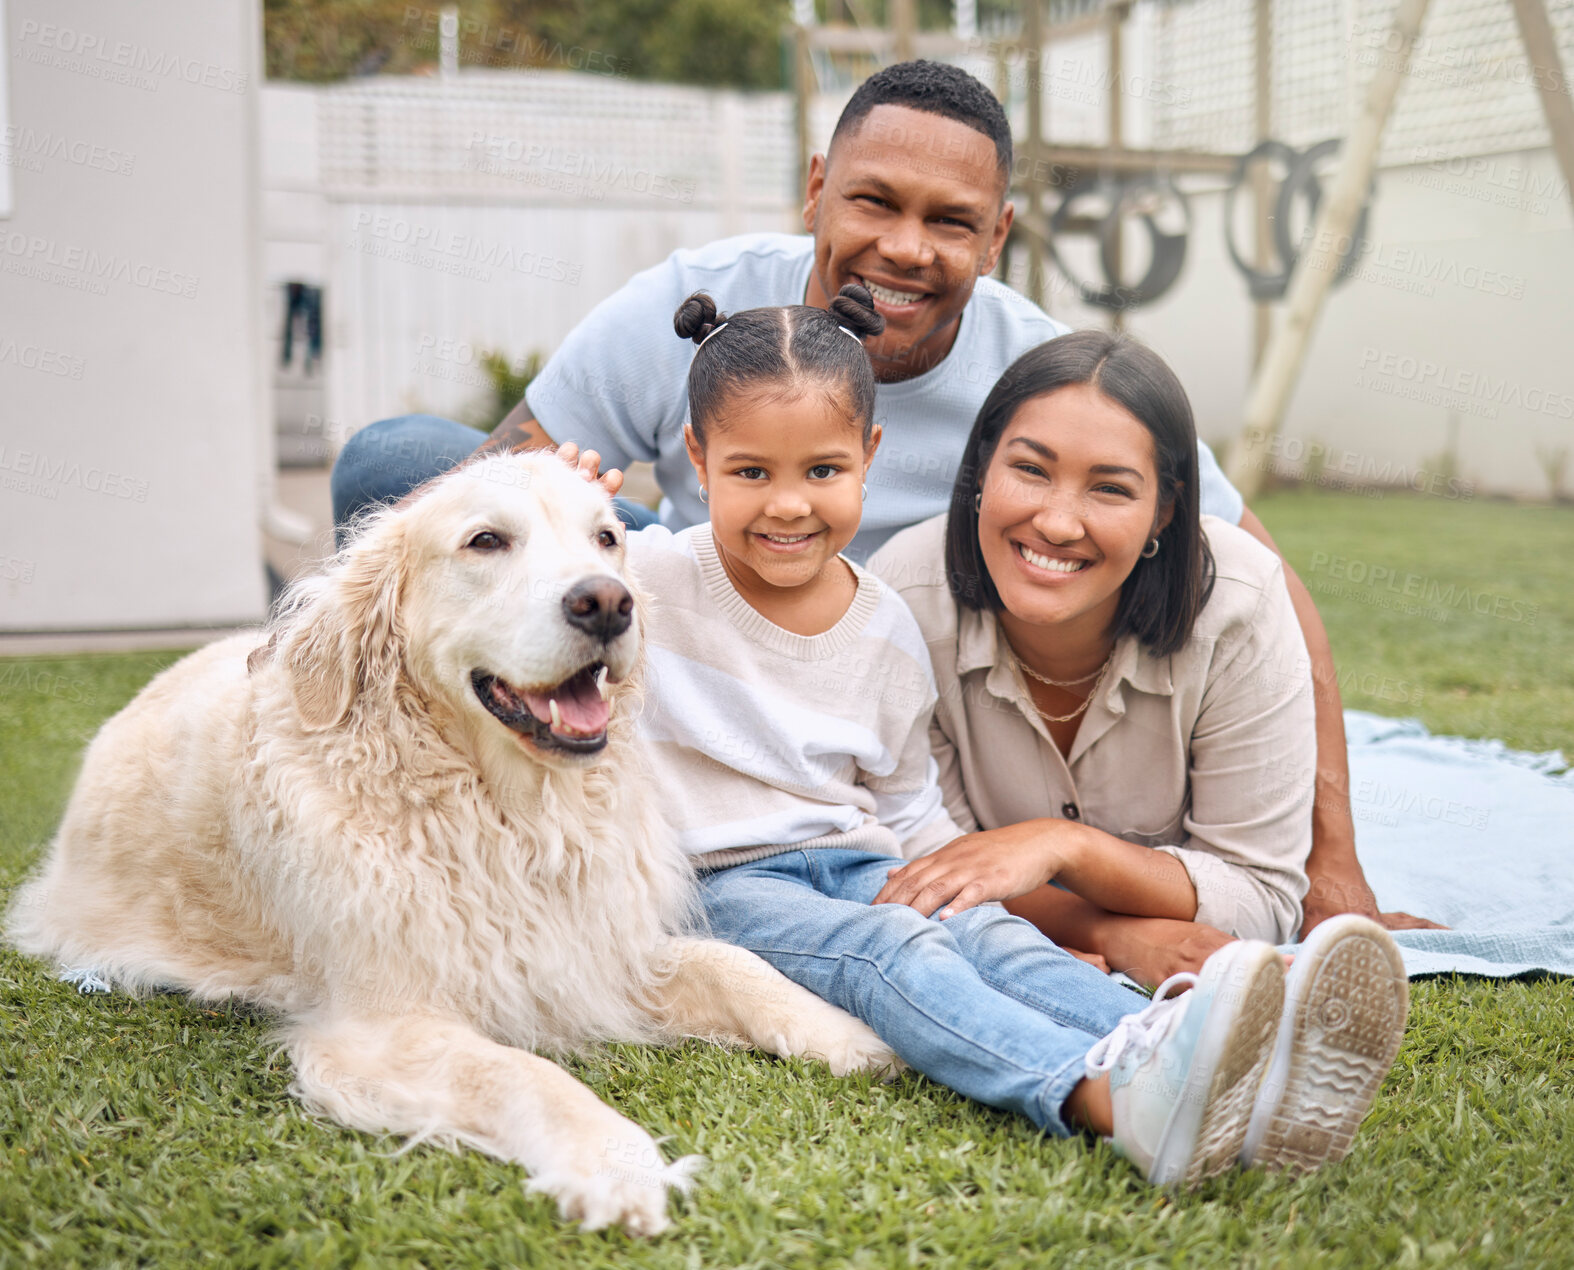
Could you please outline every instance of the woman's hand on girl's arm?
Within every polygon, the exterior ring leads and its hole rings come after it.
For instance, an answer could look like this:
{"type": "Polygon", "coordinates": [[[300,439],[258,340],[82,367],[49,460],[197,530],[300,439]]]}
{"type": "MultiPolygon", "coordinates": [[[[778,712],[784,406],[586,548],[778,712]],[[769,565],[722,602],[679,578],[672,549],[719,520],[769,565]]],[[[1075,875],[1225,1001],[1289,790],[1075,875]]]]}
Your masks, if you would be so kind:
{"type": "Polygon", "coordinates": [[[1046,818],[964,835],[928,855],[891,870],[887,881],[871,903],[903,903],[928,916],[940,908],[939,917],[946,918],[979,904],[1029,894],[1057,875],[1075,850],[1074,838],[1081,827],[1065,821],[1046,818]]]}
{"type": "Polygon", "coordinates": [[[1196,913],[1196,893],[1184,866],[1174,858],[1075,822],[1046,818],[965,835],[937,851],[894,870],[873,903],[904,903],[927,915],[939,910],[942,919],[984,902],[1020,898],[1053,879],[1073,893],[1109,910],[1145,916],[1189,919],[1196,913]]]}

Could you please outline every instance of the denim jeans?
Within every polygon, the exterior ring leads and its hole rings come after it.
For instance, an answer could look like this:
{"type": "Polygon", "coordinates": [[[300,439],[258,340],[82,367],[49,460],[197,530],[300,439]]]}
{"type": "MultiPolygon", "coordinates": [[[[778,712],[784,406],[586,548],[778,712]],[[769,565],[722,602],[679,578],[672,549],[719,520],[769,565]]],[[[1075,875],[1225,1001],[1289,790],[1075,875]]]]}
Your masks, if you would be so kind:
{"type": "Polygon", "coordinates": [[[1084,1074],[1084,1055],[1126,1015],[1143,1009],[1146,1000],[1055,945],[1029,923],[996,907],[973,908],[941,922],[903,906],[869,904],[899,860],[863,851],[815,849],[775,854],[765,859],[701,874],[701,892],[713,935],[753,951],[794,981],[863,1020],[913,1069],[979,1102],[1019,1112],[1043,1129],[1063,1137],[1072,1131],[1061,1115],[1063,1103],[1084,1074]]]}
{"type": "MultiPolygon", "coordinates": [[[[332,468],[330,485],[336,545],[343,547],[347,527],[356,516],[371,506],[396,502],[413,489],[467,459],[487,438],[486,432],[431,415],[415,414],[381,420],[360,430],[349,439],[332,468]]],[[[613,500],[618,517],[633,529],[642,528],[657,521],[654,511],[619,497],[613,500]]]]}

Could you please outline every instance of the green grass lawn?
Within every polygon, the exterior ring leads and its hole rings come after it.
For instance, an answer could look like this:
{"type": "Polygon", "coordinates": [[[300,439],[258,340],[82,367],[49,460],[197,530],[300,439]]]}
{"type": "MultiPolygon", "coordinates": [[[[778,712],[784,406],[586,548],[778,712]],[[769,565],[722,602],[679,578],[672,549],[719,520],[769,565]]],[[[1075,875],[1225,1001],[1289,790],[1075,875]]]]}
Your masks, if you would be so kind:
{"type": "Polygon", "coordinates": [[[1273,495],[1253,505],[1313,595],[1328,629],[1348,706],[1388,715],[1415,715],[1437,733],[1500,738],[1517,749],[1561,749],[1574,760],[1574,507],[1400,496],[1383,499],[1307,492],[1273,495]]]}
{"type": "MultiPolygon", "coordinates": [[[[268,1021],[242,1010],[197,1008],[178,998],[80,997],[37,965],[0,952],[0,1266],[144,1265],[855,1266],[935,1265],[1566,1266],[1574,1244],[1568,1197],[1574,1190],[1574,997],[1567,982],[1417,982],[1407,1041],[1349,1160],[1302,1180],[1235,1173],[1177,1200],[1155,1193],[1103,1145],[1053,1140],[910,1074],[891,1086],[833,1079],[814,1067],[692,1045],[672,1052],[616,1046],[572,1066],[605,1097],[680,1152],[710,1157],[693,1197],[673,1203],[673,1230],[648,1244],[561,1226],[546,1199],[524,1195],[518,1168],[426,1147],[395,1155],[397,1143],[312,1121],[287,1094],[288,1068],[269,1046],[268,1021]]],[[[1358,668],[1349,705],[1419,716],[1436,730],[1503,737],[1521,747],[1574,746],[1574,512],[1490,504],[1280,494],[1257,507],[1319,600],[1343,668],[1358,668]],[[1520,620],[1449,611],[1420,616],[1371,603],[1370,586],[1334,577],[1335,555],[1520,601],[1520,620]],[[1406,702],[1384,677],[1421,690],[1406,702]]],[[[0,661],[0,903],[36,857],[58,818],[87,738],[173,654],[0,661]]]]}

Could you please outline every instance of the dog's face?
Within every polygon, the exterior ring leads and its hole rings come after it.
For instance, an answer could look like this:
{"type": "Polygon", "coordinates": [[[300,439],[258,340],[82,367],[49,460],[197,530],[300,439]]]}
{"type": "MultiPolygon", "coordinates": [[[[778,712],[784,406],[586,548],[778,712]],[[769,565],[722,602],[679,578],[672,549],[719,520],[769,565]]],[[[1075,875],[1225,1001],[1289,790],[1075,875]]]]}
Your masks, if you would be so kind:
{"type": "Polygon", "coordinates": [[[624,575],[624,527],[616,518],[608,495],[551,454],[497,456],[464,466],[403,512],[404,590],[400,606],[409,670],[429,689],[458,704],[488,750],[503,742],[559,763],[583,760],[607,746],[613,687],[629,677],[640,652],[639,614],[624,575]]]}

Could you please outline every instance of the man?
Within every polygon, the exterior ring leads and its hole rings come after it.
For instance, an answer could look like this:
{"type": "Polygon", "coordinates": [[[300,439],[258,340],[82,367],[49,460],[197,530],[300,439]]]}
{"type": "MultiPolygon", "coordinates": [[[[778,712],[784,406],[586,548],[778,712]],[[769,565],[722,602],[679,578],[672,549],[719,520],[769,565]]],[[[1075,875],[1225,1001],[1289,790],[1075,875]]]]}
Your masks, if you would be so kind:
{"type": "MultiPolygon", "coordinates": [[[[848,102],[825,154],[813,157],[805,193],[804,224],[811,237],[757,233],[674,254],[601,303],[565,340],[516,407],[491,435],[424,415],[374,423],[351,439],[333,470],[334,519],[340,526],[366,505],[396,498],[474,452],[578,443],[613,468],[638,460],[653,462],[664,495],[659,519],[675,531],[706,518],[683,443],[690,346],[672,334],[671,316],[684,297],[700,288],[711,293],[723,313],[764,305],[804,303],[823,307],[849,281],[868,285],[888,326],[867,344],[878,382],[876,417],[884,436],[869,476],[863,527],[848,553],[863,559],[897,530],[946,510],[964,441],[987,392],[1019,354],[1068,330],[991,277],[1015,213],[1007,198],[1012,160],[1010,128],[998,100],[977,80],[950,65],[918,61],[889,66],[866,81],[848,102]]],[[[1304,931],[1338,912],[1359,911],[1396,929],[1431,924],[1404,914],[1379,914],[1356,857],[1341,702],[1327,637],[1310,595],[1286,564],[1287,581],[1311,656],[1317,697],[1318,770],[1304,931]]],[[[1194,969],[1223,937],[1193,922],[1149,927],[1154,966],[1194,969]]],[[[1201,510],[1240,525],[1277,552],[1271,538],[1201,444],[1201,510]]],[[[624,519],[640,524],[650,513],[623,505],[624,519]]]]}

